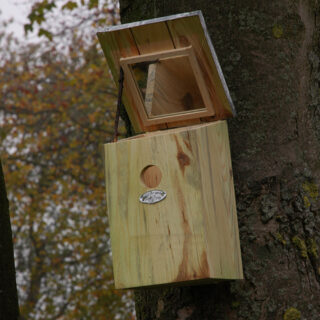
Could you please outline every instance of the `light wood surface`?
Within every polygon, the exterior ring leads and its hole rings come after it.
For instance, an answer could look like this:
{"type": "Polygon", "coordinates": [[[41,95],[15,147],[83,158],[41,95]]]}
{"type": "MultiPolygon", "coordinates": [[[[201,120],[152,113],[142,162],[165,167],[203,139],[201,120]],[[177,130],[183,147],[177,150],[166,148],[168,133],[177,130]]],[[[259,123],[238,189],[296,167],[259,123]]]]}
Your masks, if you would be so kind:
{"type": "Polygon", "coordinates": [[[185,19],[172,20],[167,22],[174,44],[176,48],[182,48],[191,45],[194,49],[198,62],[206,80],[206,84],[210,94],[210,96],[215,107],[216,115],[216,119],[224,118],[232,116],[232,111],[230,106],[224,89],[218,73],[217,68],[213,60],[206,58],[211,55],[209,46],[205,38],[205,35],[202,27],[200,21],[197,16],[192,16],[185,19]]]}
{"type": "Polygon", "coordinates": [[[168,124],[172,122],[179,123],[191,119],[199,119],[202,117],[214,115],[215,111],[213,106],[204,80],[191,46],[173,50],[163,51],[120,59],[120,63],[123,68],[129,87],[136,101],[137,109],[140,114],[143,125],[149,129],[149,126],[164,123],[168,124]],[[146,67],[149,60],[151,65],[156,64],[156,68],[153,67],[151,80],[147,75],[148,72],[146,67]],[[148,77],[147,85],[147,90],[141,88],[139,84],[140,80],[148,77]],[[145,96],[143,90],[147,91],[145,96]]]}
{"type": "Polygon", "coordinates": [[[145,106],[147,115],[150,117],[152,113],[152,104],[155,91],[155,78],[157,66],[157,63],[151,63],[148,68],[147,85],[145,97],[145,106]]]}
{"type": "MultiPolygon", "coordinates": [[[[161,51],[174,49],[175,48],[172,41],[170,37],[169,31],[165,22],[153,24],[152,30],[154,31],[149,32],[149,27],[144,25],[133,28],[130,29],[134,37],[138,50],[141,55],[148,54],[161,51]]],[[[167,122],[161,122],[154,125],[150,125],[150,124],[146,127],[145,123],[142,131],[153,131],[167,128],[167,122]]],[[[149,107],[151,107],[149,103],[149,107]]]]}
{"type": "MultiPolygon", "coordinates": [[[[105,165],[107,200],[116,288],[128,288],[189,281],[212,281],[218,279],[243,279],[232,172],[227,127],[225,120],[212,123],[143,134],[135,138],[123,140],[105,145],[105,165]],[[161,172],[161,179],[156,188],[166,192],[167,196],[164,200],[155,204],[141,204],[138,197],[150,190],[142,179],[142,171],[149,166],[156,166],[161,172]]],[[[153,172],[151,178],[158,174],[153,172]]]]}
{"type": "Polygon", "coordinates": [[[158,67],[157,69],[151,116],[156,116],[169,114],[191,110],[204,108],[205,106],[203,101],[195,78],[192,72],[188,56],[162,60],[158,63],[158,67]]]}
{"type": "Polygon", "coordinates": [[[151,61],[158,59],[168,58],[173,57],[185,56],[189,54],[189,50],[193,47],[189,46],[185,48],[184,48],[169,50],[163,50],[145,54],[143,54],[136,56],[125,58],[120,58],[120,63],[123,64],[123,63],[128,64],[144,62],[151,61]]]}
{"type": "Polygon", "coordinates": [[[138,50],[139,50],[140,54],[148,54],[156,52],[159,52],[167,50],[176,49],[171,39],[168,28],[166,22],[160,22],[152,25],[152,32],[150,32],[150,26],[146,25],[138,26],[134,28],[131,28],[133,36],[134,36],[138,50]]]}
{"type": "MultiPolygon", "coordinates": [[[[177,126],[183,126],[186,122],[192,124],[197,123],[202,120],[209,121],[228,118],[232,116],[232,109],[226,94],[209,46],[202,26],[198,15],[192,16],[131,27],[119,30],[98,33],[99,39],[115,81],[117,82],[120,65],[119,59],[124,58],[142,56],[148,54],[156,54],[162,51],[170,50],[174,49],[178,50],[192,46],[195,53],[194,58],[196,62],[196,78],[200,73],[200,91],[205,104],[212,104],[216,115],[213,119],[211,114],[206,113],[196,114],[190,114],[186,113],[186,117],[174,117],[160,118],[152,122],[143,121],[141,111],[137,105],[139,100],[139,94],[132,92],[136,86],[131,80],[126,79],[125,82],[124,92],[125,96],[124,103],[132,123],[136,132],[151,131],[177,126]]],[[[150,105],[146,108],[150,110],[150,105]]]]}
{"type": "MultiPolygon", "coordinates": [[[[139,52],[136,46],[135,41],[130,30],[128,29],[124,30],[104,33],[99,33],[98,36],[102,48],[106,57],[114,80],[117,87],[118,87],[118,83],[120,68],[120,58],[139,55],[139,52]]],[[[137,109],[137,103],[136,99],[128,88],[128,79],[124,79],[124,86],[123,95],[122,99],[134,130],[138,133],[144,131],[144,127],[141,118],[137,109]]]]}

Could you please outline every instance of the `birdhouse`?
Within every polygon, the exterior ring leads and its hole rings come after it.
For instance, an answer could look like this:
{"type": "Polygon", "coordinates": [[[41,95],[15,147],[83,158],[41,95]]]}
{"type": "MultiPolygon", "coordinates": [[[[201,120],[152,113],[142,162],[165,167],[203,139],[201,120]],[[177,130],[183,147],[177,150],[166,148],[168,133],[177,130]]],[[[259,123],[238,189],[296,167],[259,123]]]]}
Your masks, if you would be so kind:
{"type": "Polygon", "coordinates": [[[243,275],[227,124],[226,119],[234,115],[234,108],[216,55],[207,31],[202,13],[199,11],[111,27],[98,32],[98,37],[114,79],[118,84],[119,72],[123,70],[124,78],[122,99],[135,131],[138,135],[104,145],[106,188],[115,284],[116,288],[129,288],[167,284],[190,284],[205,283],[222,279],[242,279],[243,275]]]}

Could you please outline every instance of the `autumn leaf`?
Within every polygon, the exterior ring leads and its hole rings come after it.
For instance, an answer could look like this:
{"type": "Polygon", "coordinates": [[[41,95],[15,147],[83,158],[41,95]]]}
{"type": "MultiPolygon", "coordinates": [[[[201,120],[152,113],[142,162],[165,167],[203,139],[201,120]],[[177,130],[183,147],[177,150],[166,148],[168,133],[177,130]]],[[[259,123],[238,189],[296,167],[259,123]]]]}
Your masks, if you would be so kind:
{"type": "MultiPolygon", "coordinates": [[[[114,84],[106,67],[104,59],[93,38],[85,42],[76,32],[65,47],[72,47],[74,51],[58,50],[54,44],[56,35],[52,33],[53,41],[48,41],[47,28],[40,28],[41,43],[13,48],[8,41],[0,46],[0,124],[0,151],[3,162],[11,213],[15,247],[17,279],[22,316],[27,319],[115,319],[119,317],[125,320],[131,319],[133,307],[130,292],[114,292],[104,180],[103,165],[100,146],[112,138],[117,94],[114,84]]],[[[55,2],[41,1],[42,7],[34,6],[33,23],[41,23],[55,2]]],[[[124,135],[124,128],[120,126],[120,133],[124,135]]]]}
{"type": "Polygon", "coordinates": [[[63,10],[67,9],[71,11],[76,8],[78,7],[77,3],[73,1],[68,1],[67,3],[62,6],[62,10],[63,10]]]}
{"type": "Polygon", "coordinates": [[[53,38],[51,32],[48,31],[42,28],[40,28],[38,34],[38,36],[44,36],[50,40],[50,42],[53,38]]]}

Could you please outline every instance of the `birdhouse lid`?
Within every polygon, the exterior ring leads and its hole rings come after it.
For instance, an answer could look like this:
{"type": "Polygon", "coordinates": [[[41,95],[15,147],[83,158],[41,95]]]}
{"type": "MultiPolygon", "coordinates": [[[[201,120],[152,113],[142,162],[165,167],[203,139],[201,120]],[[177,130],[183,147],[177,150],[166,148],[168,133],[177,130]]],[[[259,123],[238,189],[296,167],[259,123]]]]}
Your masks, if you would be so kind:
{"type": "Polygon", "coordinates": [[[193,12],[108,27],[97,32],[97,34],[112,74],[114,80],[117,86],[121,67],[124,73],[123,94],[122,99],[132,124],[136,132],[151,131],[229,118],[235,115],[235,110],[216,54],[208,33],[201,10],[193,12]]]}

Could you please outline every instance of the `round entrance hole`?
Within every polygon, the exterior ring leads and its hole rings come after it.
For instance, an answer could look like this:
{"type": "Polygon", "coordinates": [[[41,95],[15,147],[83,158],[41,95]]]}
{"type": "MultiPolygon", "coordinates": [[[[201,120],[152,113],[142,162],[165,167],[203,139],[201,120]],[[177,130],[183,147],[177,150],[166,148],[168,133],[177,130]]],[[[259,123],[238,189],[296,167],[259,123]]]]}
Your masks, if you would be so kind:
{"type": "Polygon", "coordinates": [[[162,176],[161,170],[157,166],[153,165],[148,165],[142,170],[140,176],[141,180],[146,186],[150,188],[154,188],[156,187],[160,184],[162,176]]]}

